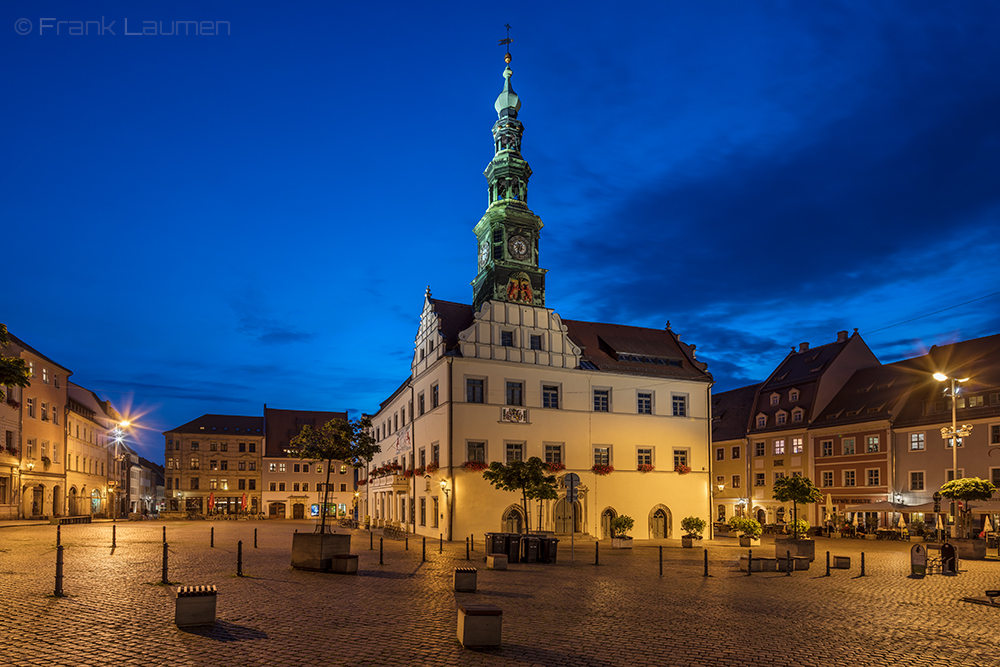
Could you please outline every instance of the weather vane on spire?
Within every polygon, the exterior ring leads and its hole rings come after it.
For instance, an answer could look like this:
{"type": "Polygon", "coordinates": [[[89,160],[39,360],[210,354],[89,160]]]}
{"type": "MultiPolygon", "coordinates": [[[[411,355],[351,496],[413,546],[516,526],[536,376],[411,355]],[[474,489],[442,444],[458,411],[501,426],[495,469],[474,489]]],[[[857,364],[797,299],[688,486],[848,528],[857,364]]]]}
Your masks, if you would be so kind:
{"type": "Polygon", "coordinates": [[[507,31],[507,37],[498,41],[500,46],[506,45],[507,49],[505,56],[505,62],[510,65],[511,59],[511,55],[509,50],[509,46],[512,42],[512,40],[509,36],[509,32],[512,27],[508,24],[504,24],[507,31]]]}

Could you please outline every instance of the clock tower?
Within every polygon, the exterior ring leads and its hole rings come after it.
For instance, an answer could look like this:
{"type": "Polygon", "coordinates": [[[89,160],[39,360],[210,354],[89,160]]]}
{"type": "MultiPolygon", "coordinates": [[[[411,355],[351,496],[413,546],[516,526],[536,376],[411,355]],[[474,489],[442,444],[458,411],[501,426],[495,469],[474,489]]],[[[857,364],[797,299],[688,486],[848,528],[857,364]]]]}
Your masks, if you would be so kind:
{"type": "Polygon", "coordinates": [[[495,154],[484,173],[488,183],[488,209],[474,228],[477,243],[478,273],[473,283],[473,309],[477,313],[484,302],[493,300],[544,307],[544,281],[546,271],[538,267],[539,239],[542,222],[527,206],[528,183],[532,170],[519,153],[524,126],[517,118],[521,103],[511,84],[510,53],[504,57],[508,65],[503,74],[505,80],[504,87],[494,105],[499,118],[492,128],[495,154]]]}

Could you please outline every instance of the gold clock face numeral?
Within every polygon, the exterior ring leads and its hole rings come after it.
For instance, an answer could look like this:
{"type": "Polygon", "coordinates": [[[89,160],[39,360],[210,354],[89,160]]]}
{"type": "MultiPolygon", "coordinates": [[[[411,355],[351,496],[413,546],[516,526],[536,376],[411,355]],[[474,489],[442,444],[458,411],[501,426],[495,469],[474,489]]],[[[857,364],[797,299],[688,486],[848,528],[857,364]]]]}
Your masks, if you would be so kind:
{"type": "Polygon", "coordinates": [[[510,253],[515,259],[524,260],[528,258],[529,254],[529,244],[527,239],[520,235],[515,235],[510,238],[508,246],[510,253]]]}

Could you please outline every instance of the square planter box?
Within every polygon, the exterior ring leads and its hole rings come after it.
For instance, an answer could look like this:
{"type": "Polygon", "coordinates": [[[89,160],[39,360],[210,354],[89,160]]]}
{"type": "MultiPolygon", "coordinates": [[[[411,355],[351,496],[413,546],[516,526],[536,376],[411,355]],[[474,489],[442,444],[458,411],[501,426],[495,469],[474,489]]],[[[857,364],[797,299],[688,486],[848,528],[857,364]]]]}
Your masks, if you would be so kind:
{"type": "Polygon", "coordinates": [[[851,558],[843,556],[833,556],[833,561],[831,567],[834,569],[850,569],[851,565],[851,558]]]}
{"type": "Polygon", "coordinates": [[[815,561],[815,541],[810,539],[797,539],[780,539],[775,541],[775,558],[786,558],[786,552],[790,552],[791,557],[807,557],[811,561],[815,561]]]}
{"type": "Polygon", "coordinates": [[[507,570],[508,558],[506,554],[489,554],[487,557],[487,569],[492,570],[507,570]]]}
{"type": "Polygon", "coordinates": [[[633,538],[629,537],[623,538],[612,538],[612,549],[632,549],[633,538]]]}
{"type": "Polygon", "coordinates": [[[183,586],[176,589],[175,624],[179,627],[190,627],[209,626],[214,624],[216,619],[217,587],[213,586],[183,586]]]}
{"type": "Polygon", "coordinates": [[[351,574],[356,574],[358,571],[359,555],[345,554],[332,555],[330,571],[334,573],[351,574]]]}
{"type": "Polygon", "coordinates": [[[682,536],[681,543],[683,548],[693,548],[695,543],[698,538],[694,537],[682,536]]]}
{"type": "Polygon", "coordinates": [[[349,555],[351,538],[351,534],[340,534],[294,533],[293,540],[291,564],[293,568],[305,570],[320,571],[330,571],[333,566],[333,557],[339,555],[349,555]]]}
{"type": "Polygon", "coordinates": [[[457,638],[464,647],[497,647],[501,645],[502,625],[502,610],[494,605],[482,604],[466,604],[459,607],[458,617],[457,638]]]}
{"type": "MultiPolygon", "coordinates": [[[[792,557],[791,569],[794,571],[797,570],[808,570],[810,567],[810,562],[808,558],[804,557],[792,557]]],[[[777,559],[777,570],[781,572],[787,572],[788,561],[784,558],[777,559]]]]}
{"type": "Polygon", "coordinates": [[[475,592],[477,589],[477,572],[476,568],[468,567],[455,568],[454,575],[454,590],[460,592],[475,592]]]}
{"type": "Polygon", "coordinates": [[[741,547],[750,548],[755,547],[759,547],[761,543],[760,539],[741,535],[739,538],[739,543],[741,547]]]}

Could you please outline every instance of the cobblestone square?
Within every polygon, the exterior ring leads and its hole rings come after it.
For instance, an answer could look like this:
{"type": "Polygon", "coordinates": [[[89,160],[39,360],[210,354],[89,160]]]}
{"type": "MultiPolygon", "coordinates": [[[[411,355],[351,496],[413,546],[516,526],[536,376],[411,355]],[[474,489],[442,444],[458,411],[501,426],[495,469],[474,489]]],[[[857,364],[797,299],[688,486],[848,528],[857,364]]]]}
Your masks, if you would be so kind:
{"type": "MultiPolygon", "coordinates": [[[[612,550],[609,543],[600,542],[600,566],[594,566],[594,542],[577,543],[572,563],[568,541],[560,542],[558,564],[512,564],[507,572],[485,571],[482,536],[477,536],[471,564],[479,568],[477,593],[456,593],[452,585],[453,568],[467,566],[464,543],[427,542],[427,562],[421,562],[421,540],[384,541],[384,565],[379,565],[379,534],[354,530],[352,551],[361,557],[357,576],[301,572],[289,568],[292,532],[313,530],[310,522],[146,522],[119,522],[113,551],[111,523],[63,526],[66,598],[53,598],[57,534],[54,526],[21,526],[0,528],[0,664],[15,665],[546,665],[604,667],[614,665],[997,665],[999,609],[960,601],[1000,585],[1000,561],[963,561],[960,576],[909,577],[908,543],[818,539],[816,560],[808,571],[745,574],[734,566],[743,550],[727,537],[705,542],[711,576],[703,577],[704,548],[682,549],[678,540],[637,541],[633,550],[612,550]],[[219,587],[218,619],[214,627],[187,631],[175,627],[172,590],[160,585],[163,525],[167,528],[170,580],[185,585],[213,584],[219,587]],[[457,606],[464,602],[490,603],[503,608],[503,646],[497,650],[464,650],[456,641],[457,606]],[[852,557],[852,569],[825,576],[825,551],[852,557]],[[242,540],[244,577],[236,577],[237,541],[242,540]],[[859,577],[860,551],[866,554],[866,577],[859,577]],[[659,547],[663,549],[663,577],[659,573],[659,547]],[[210,547],[210,529],[215,528],[215,547],[210,547]]],[[[767,540],[755,553],[773,555],[773,544],[767,540]]]]}

